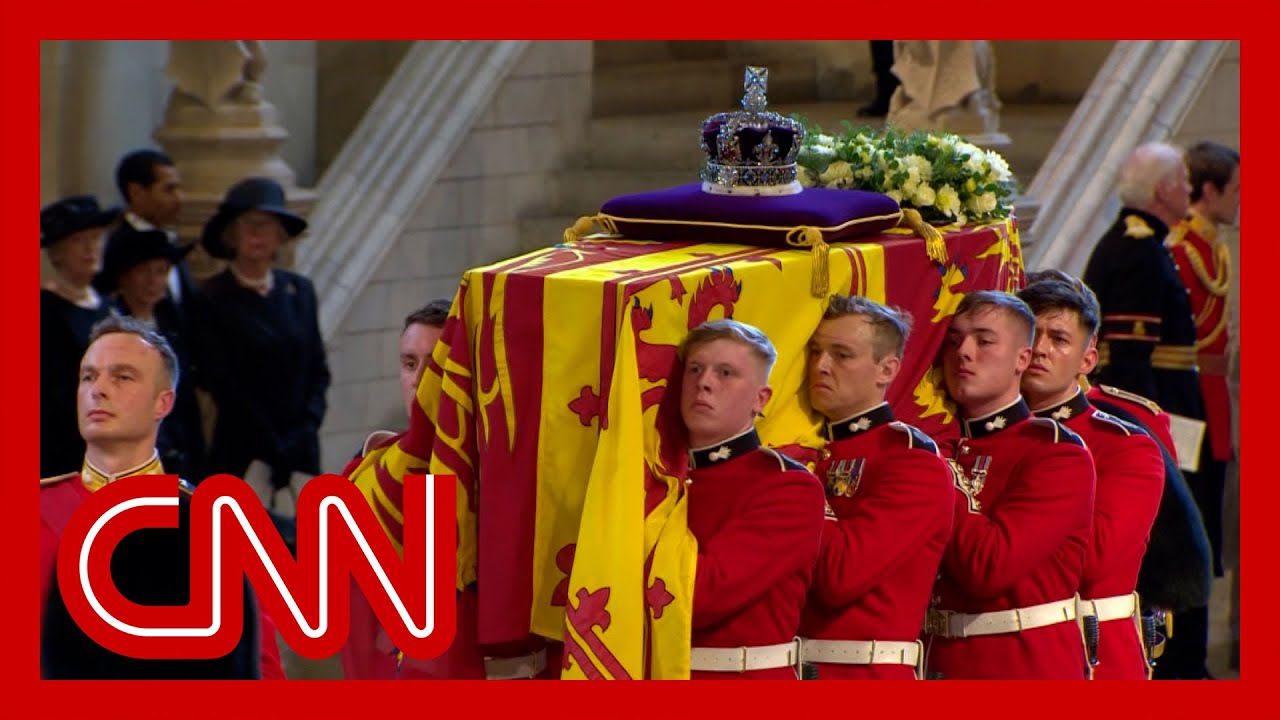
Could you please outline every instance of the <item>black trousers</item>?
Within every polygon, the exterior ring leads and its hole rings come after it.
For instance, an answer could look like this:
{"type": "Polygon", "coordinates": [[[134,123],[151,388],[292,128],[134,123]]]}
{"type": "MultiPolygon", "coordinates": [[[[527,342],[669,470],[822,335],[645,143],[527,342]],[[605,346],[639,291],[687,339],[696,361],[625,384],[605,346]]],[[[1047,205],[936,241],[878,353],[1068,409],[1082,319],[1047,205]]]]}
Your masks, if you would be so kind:
{"type": "Polygon", "coordinates": [[[894,63],[894,40],[871,40],[872,70],[876,80],[876,92],[874,104],[881,105],[887,108],[890,98],[899,84],[898,78],[892,74],[891,69],[894,63]]]}

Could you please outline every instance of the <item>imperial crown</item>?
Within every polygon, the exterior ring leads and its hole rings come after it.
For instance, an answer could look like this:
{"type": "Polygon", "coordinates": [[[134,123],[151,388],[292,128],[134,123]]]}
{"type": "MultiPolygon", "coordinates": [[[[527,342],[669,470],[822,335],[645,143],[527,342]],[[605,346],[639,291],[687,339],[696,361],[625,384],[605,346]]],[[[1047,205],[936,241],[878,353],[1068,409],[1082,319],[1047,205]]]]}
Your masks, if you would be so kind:
{"type": "Polygon", "coordinates": [[[797,193],[802,189],[798,182],[796,158],[804,137],[804,129],[798,121],[767,110],[767,68],[750,66],[745,69],[744,83],[743,110],[712,115],[703,122],[701,130],[701,148],[707,156],[700,173],[704,192],[724,194],[765,195],[781,195],[797,193]]]}

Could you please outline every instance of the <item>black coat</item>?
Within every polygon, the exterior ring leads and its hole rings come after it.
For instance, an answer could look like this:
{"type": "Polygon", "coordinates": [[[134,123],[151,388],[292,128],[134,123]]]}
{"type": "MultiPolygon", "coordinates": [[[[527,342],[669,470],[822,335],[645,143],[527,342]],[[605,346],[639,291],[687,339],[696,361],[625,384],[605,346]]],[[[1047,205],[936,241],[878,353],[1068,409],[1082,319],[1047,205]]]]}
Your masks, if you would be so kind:
{"type": "Polygon", "coordinates": [[[1204,413],[1197,373],[1193,368],[1196,331],[1189,297],[1168,250],[1162,244],[1169,231],[1164,223],[1147,213],[1126,207],[1094,248],[1085,270],[1084,281],[1098,297],[1102,315],[1098,349],[1105,357],[1092,381],[1111,385],[1154,400],[1167,412],[1203,420],[1204,413]],[[1189,358],[1186,368],[1168,367],[1161,354],[1180,347],[1189,358]]]}
{"type": "Polygon", "coordinates": [[[319,473],[320,460],[318,430],[324,418],[330,375],[318,324],[317,299],[312,283],[300,274],[273,269],[273,290],[265,297],[240,285],[229,269],[209,279],[200,295],[198,316],[199,356],[203,363],[202,377],[216,402],[218,413],[206,473],[230,473],[240,478],[254,459],[269,463],[278,482],[286,480],[289,472],[319,473]]]}
{"type": "MultiPolygon", "coordinates": [[[[87,635],[71,617],[56,582],[51,587],[44,614],[41,636],[41,674],[44,679],[257,679],[261,676],[260,645],[257,601],[250,586],[244,581],[242,593],[244,630],[236,647],[226,656],[210,660],[172,660],[138,659],[118,654],[98,644],[87,635]]],[[[112,555],[111,572],[114,583],[124,597],[141,605],[183,605],[190,601],[190,504],[185,497],[179,502],[179,526],[175,528],[146,528],[123,537],[112,555]]]]}
{"type": "Polygon", "coordinates": [[[77,395],[80,362],[88,346],[89,333],[93,325],[109,315],[109,305],[104,302],[97,309],[89,310],[76,305],[49,290],[40,290],[40,477],[50,477],[82,469],[86,446],[79,432],[77,418],[77,395]]]}
{"type": "MultiPolygon", "coordinates": [[[[1177,463],[1158,439],[1149,432],[1164,457],[1165,481],[1162,497],[1152,529],[1148,546],[1141,565],[1136,588],[1145,607],[1158,606],[1178,612],[1206,606],[1211,586],[1210,544],[1201,514],[1177,463]]],[[[1090,399],[1097,408],[1122,419],[1146,431],[1139,418],[1121,408],[1103,400],[1090,399]]]]}

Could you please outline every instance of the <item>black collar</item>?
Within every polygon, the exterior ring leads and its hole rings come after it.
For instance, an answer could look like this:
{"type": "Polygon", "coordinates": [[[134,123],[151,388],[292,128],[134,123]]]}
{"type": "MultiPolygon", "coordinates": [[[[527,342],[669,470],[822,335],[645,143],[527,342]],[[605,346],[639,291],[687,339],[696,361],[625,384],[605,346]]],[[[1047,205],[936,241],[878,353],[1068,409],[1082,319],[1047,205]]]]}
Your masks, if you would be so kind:
{"type": "Polygon", "coordinates": [[[761,443],[754,427],[740,434],[713,445],[702,448],[691,448],[689,454],[689,461],[690,469],[704,469],[744,455],[760,447],[761,443]]]}
{"type": "Polygon", "coordinates": [[[963,437],[979,438],[991,435],[1026,419],[1031,416],[1031,412],[1020,395],[1014,402],[986,416],[978,418],[961,420],[963,437]]]}
{"type": "Polygon", "coordinates": [[[1079,390],[1076,394],[1066,401],[1057,405],[1033,413],[1038,417],[1051,419],[1061,422],[1086,413],[1091,406],[1083,390],[1079,390]]]}
{"type": "Polygon", "coordinates": [[[888,402],[883,402],[869,410],[837,421],[826,423],[825,429],[827,440],[832,441],[844,440],[864,433],[872,429],[893,421],[894,416],[888,402]]]}

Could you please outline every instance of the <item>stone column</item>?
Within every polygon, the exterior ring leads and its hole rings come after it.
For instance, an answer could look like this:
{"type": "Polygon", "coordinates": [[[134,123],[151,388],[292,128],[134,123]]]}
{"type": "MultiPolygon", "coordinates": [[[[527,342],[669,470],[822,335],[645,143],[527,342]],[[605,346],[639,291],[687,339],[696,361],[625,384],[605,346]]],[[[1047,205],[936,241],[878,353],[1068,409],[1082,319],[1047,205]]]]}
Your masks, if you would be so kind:
{"type": "MultiPolygon", "coordinates": [[[[204,223],[212,216],[226,191],[233,183],[250,176],[270,177],[283,185],[292,210],[306,217],[315,202],[315,192],[297,187],[294,172],[280,155],[289,134],[280,123],[277,109],[263,97],[261,81],[267,65],[261,41],[171,41],[166,73],[174,83],[162,125],[153,134],[183,173],[185,199],[177,230],[183,242],[198,242],[204,223]]],[[[187,257],[197,278],[209,276],[221,269],[221,262],[208,257],[199,246],[187,257]]],[[[282,247],[280,265],[291,268],[294,261],[295,242],[282,247]]]]}

